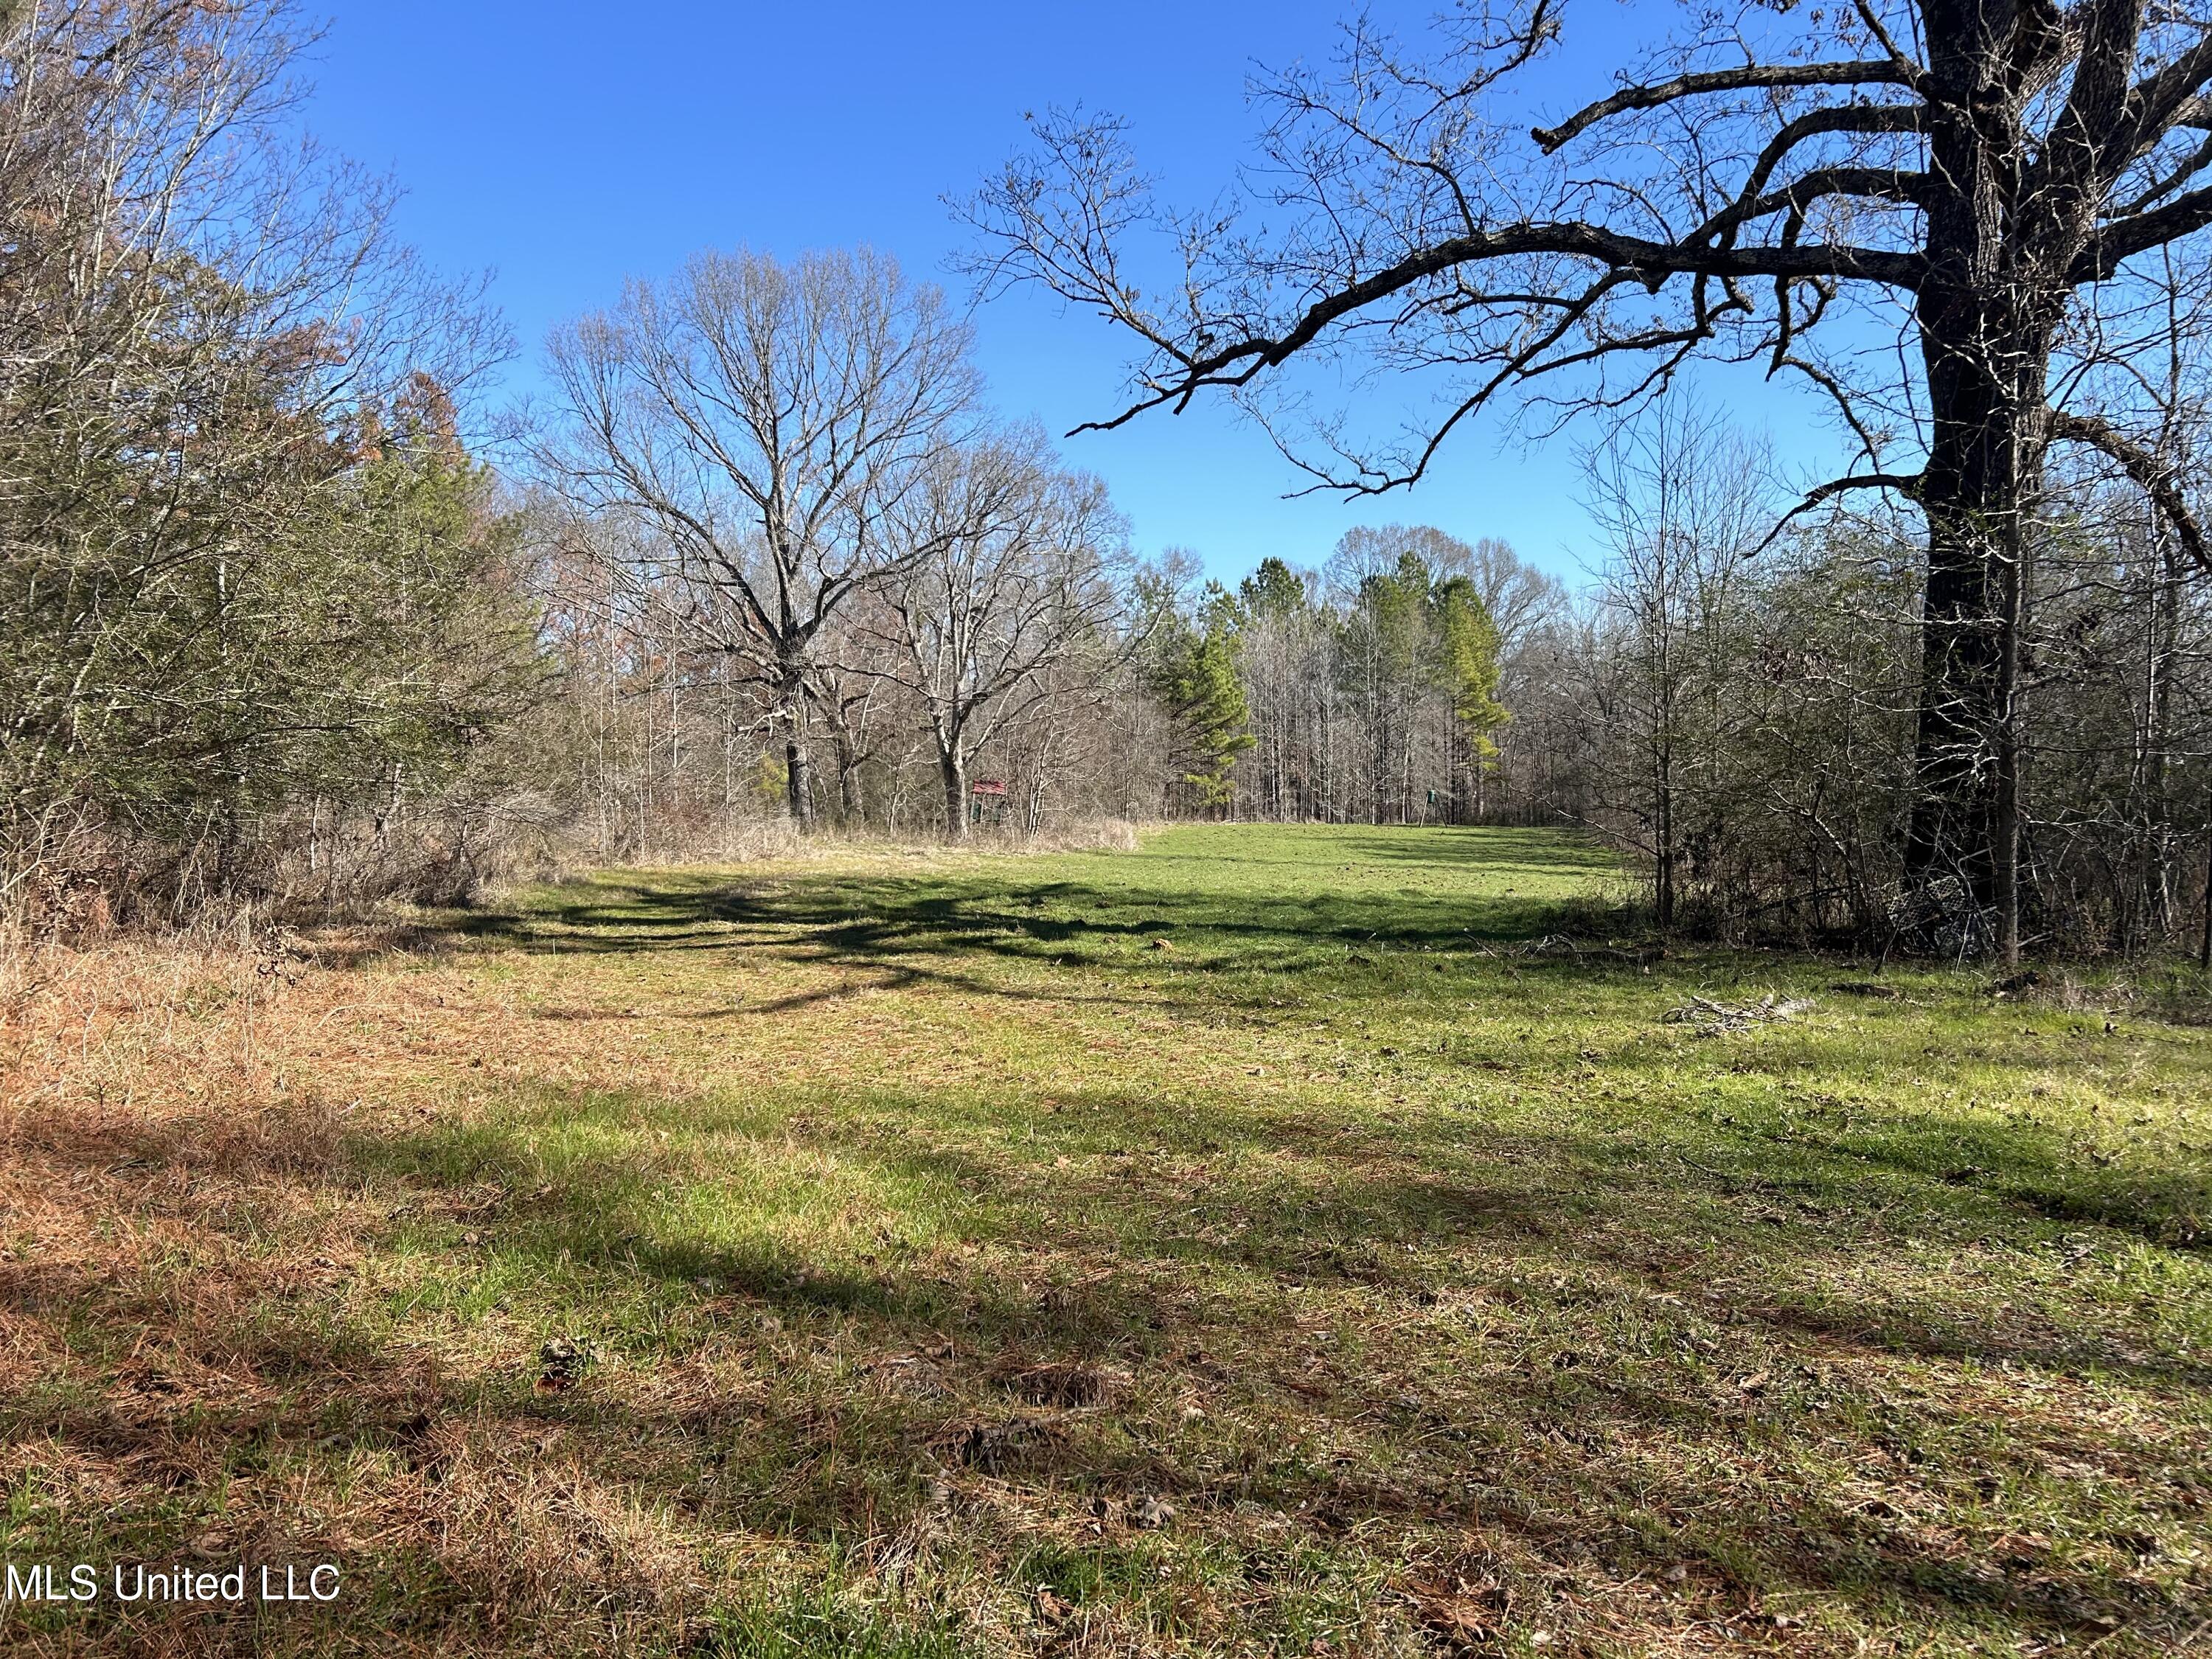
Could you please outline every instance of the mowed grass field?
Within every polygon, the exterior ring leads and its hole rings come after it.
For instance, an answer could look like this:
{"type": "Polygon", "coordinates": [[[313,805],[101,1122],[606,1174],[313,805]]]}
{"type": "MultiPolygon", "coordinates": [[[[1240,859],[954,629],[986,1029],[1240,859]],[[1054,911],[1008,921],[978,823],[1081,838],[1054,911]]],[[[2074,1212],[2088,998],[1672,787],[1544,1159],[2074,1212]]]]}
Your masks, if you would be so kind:
{"type": "Polygon", "coordinates": [[[2212,1041],[2172,988],[2108,981],[1995,998],[1983,974],[1615,943],[1607,861],[1540,831],[1214,827],[1159,832],[1133,853],[1059,855],[839,851],[734,870],[605,873],[391,939],[336,935],[265,957],[130,945],[20,958],[1,987],[0,1320],[6,1560],[340,1564],[339,1601],[303,1607],[0,1607],[7,1652],[839,1655],[2177,1654],[2212,1650],[2212,1041]],[[1740,1006],[1769,995],[1812,1002],[1793,1018],[1717,1036],[1667,1017],[1696,995],[1740,1006]]]}

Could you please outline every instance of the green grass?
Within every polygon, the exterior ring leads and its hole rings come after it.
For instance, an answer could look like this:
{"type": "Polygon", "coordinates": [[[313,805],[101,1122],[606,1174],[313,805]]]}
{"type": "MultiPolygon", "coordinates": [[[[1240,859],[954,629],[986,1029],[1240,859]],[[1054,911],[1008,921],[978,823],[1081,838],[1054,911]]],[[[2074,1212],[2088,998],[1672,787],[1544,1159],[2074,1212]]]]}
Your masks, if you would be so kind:
{"type": "MultiPolygon", "coordinates": [[[[94,1284],[71,1313],[35,1306],[49,1359],[7,1400],[18,1456],[10,1554],[274,1533],[343,1553],[365,1598],[334,1622],[191,1626],[208,1642],[273,1648],[343,1636],[358,1648],[973,1656],[1031,1653],[2173,1653],[2212,1637],[2211,1034],[2116,981],[2027,1004],[1991,998],[1981,975],[1892,966],[1879,997],[1831,988],[1874,977],[1865,964],[1615,942],[1614,874],[1598,852],[1540,831],[1216,828],[1162,832],[1133,854],[1042,856],[846,851],[744,870],[604,873],[453,922],[447,945],[319,975],[313,1014],[263,1034],[328,1149],[255,1199],[256,1167],[193,1225],[273,1274],[313,1253],[336,1264],[303,1292],[232,1269],[223,1342],[186,1328],[190,1282],[94,1284]],[[250,1429],[220,1397],[166,1437],[201,1454],[192,1482],[161,1487],[144,1450],[99,1440],[149,1342],[280,1376],[250,1429]],[[1694,994],[1742,1004],[1770,993],[1814,1002],[1794,1019],[1715,1037],[1666,1018],[1694,994]],[[105,1508],[70,1501],[103,1469],[105,1508]],[[549,1387],[548,1340],[574,1345],[549,1387]]],[[[143,1231],[179,1212],[151,1179],[87,1224],[143,1231]]],[[[144,1637],[145,1628],[56,1613],[26,1627],[58,1645],[144,1637]]]]}

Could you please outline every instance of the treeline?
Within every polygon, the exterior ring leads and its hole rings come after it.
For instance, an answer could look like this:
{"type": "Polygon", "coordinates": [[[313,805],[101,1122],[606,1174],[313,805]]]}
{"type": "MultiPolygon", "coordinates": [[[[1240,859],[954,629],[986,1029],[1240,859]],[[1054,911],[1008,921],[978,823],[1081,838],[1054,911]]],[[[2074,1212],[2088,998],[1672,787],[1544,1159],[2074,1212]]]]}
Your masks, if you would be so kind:
{"type": "MultiPolygon", "coordinates": [[[[275,903],[341,908],[396,894],[447,902],[533,863],[726,855],[770,830],[1036,837],[1158,817],[1571,826],[1623,849],[1662,927],[1973,956],[1997,943],[1985,871],[1928,869],[1911,847],[1929,669],[1922,557],[1910,521],[1784,516],[1770,459],[1679,395],[1614,429],[1588,465],[1602,538],[1590,581],[1570,586],[1501,544],[1415,526],[1353,531],[1316,570],[1271,557],[1236,585],[1200,582],[1191,555],[1140,562],[1105,488],[983,399],[967,319],[882,255],[710,253],[556,332],[540,405],[506,422],[495,470],[465,435],[485,424],[472,391],[506,343],[474,290],[436,281],[391,236],[388,190],[298,142],[290,125],[298,38],[283,4],[107,0],[0,14],[0,915],[43,928],[275,903]]],[[[2050,466],[2024,545],[2006,722],[1971,752],[2016,805],[2022,927],[2045,949],[2139,951],[2205,935],[2212,730],[2207,605],[2168,520],[2106,477],[2050,466]]],[[[2194,453],[2179,401],[2168,451],[2194,453]]]]}
{"type": "MultiPolygon", "coordinates": [[[[2001,951],[2004,916],[1967,854],[1934,861],[1914,841],[1929,665],[1924,530],[1904,512],[1836,518],[1794,534],[1776,533],[1796,491],[1783,487],[1770,456],[1694,404],[1677,398],[1614,434],[1590,459],[1591,496],[1608,543],[1596,587],[1549,635],[1528,714],[1573,785],[1559,805],[1613,835],[1648,873],[1656,918],[1742,937],[1811,939],[1971,957],[2001,951]]],[[[2005,716],[1992,730],[1972,724],[1960,748],[2013,815],[2019,848],[2018,927],[2029,951],[2122,953],[2212,940],[2206,866],[2212,845],[2212,607],[2171,522],[2127,480],[2052,456],[2018,541],[2005,716]]],[[[2178,410],[2166,443],[2180,457],[2194,447],[2178,410]]]]}
{"type": "Polygon", "coordinates": [[[475,289],[439,281],[392,234],[390,188],[302,141],[295,125],[302,33],[283,1],[98,0],[0,9],[0,920],[44,930],[189,919],[264,904],[342,908],[394,895],[453,902],[520,866],[567,858],[712,855],[771,820],[963,836],[980,823],[1023,834],[1160,810],[1170,724],[1145,690],[1148,647],[1174,585],[1139,569],[1105,489],[982,403],[966,319],[875,254],[711,255],[560,332],[547,351],[553,398],[539,420],[501,416],[497,470],[469,441],[495,425],[474,390],[508,347],[475,289]]]}
{"type": "Polygon", "coordinates": [[[1001,421],[981,399],[969,328],[935,288],[909,281],[892,259],[865,251],[811,254],[786,264],[754,252],[702,254],[666,283],[634,284],[617,306],[558,331],[547,354],[556,395],[524,444],[532,535],[546,553],[550,647],[563,669],[562,717],[577,815],[605,855],[711,848],[773,804],[801,831],[823,822],[965,836],[979,822],[1021,828],[1150,810],[1148,710],[1133,693],[1139,656],[1167,602],[1168,586],[1135,565],[1124,523],[1097,480],[1065,468],[1039,433],[1001,421]]]}
{"type": "Polygon", "coordinates": [[[1494,539],[1467,544],[1430,527],[1352,530],[1319,571],[1300,571],[1271,556],[1234,590],[1210,589],[1182,633],[1192,640],[1222,639],[1237,676],[1234,698],[1216,696],[1214,708],[1234,708],[1236,720],[1198,719],[1185,803],[1286,821],[1473,823],[1540,810],[1525,789],[1542,769],[1508,763],[1516,744],[1511,708],[1528,692],[1522,679],[1538,631],[1567,602],[1565,590],[1494,539]]]}

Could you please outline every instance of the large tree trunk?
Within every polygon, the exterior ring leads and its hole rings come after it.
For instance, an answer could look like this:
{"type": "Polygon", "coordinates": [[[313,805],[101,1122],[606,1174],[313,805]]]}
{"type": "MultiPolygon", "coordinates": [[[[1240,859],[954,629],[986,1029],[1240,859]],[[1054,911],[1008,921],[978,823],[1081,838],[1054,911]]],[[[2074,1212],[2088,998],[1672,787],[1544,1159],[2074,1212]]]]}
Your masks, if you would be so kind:
{"type": "Polygon", "coordinates": [[[782,714],[787,723],[787,803],[790,822],[803,832],[811,832],[816,824],[813,801],[813,774],[805,723],[807,702],[803,673],[788,672],[782,690],[782,714]]]}
{"type": "Polygon", "coordinates": [[[812,799],[813,775],[811,758],[804,738],[795,732],[787,742],[787,793],[789,820],[803,832],[811,832],[816,824],[812,799]]]}
{"type": "Polygon", "coordinates": [[[2066,302],[2065,271],[2094,220],[2088,198],[2023,207],[2021,174],[2028,156],[2021,100],[1997,93],[2010,12],[1948,15],[1929,60],[1935,118],[1929,134],[1929,178],[1942,182],[1926,204],[1928,273],[1915,300],[1933,434],[1918,494],[1929,528],[1916,765],[1917,792],[1905,851],[1908,876],[1923,883],[1949,874],[1961,878],[1975,905],[1996,913],[1996,942],[2009,957],[2019,951],[2021,890],[2020,649],[2028,591],[2024,562],[2046,433],[2045,409],[2053,339],[2066,302]]]}
{"type": "Polygon", "coordinates": [[[1917,793],[1907,843],[1907,872],[1922,882],[1948,874],[1960,877],[1975,905],[1996,912],[1998,944],[2016,954],[2021,906],[2019,648],[2027,587],[2023,561],[2043,443],[2042,416],[2051,331],[2043,317],[2001,301],[1996,314],[1963,294],[1923,293],[1921,321],[1935,437],[1919,490],[1929,527],[1923,623],[1923,667],[1916,753],[1917,793]]]}
{"type": "Polygon", "coordinates": [[[946,837],[957,842],[969,838],[968,793],[965,759],[957,742],[949,745],[940,744],[939,759],[941,778],[945,792],[946,837]]]}

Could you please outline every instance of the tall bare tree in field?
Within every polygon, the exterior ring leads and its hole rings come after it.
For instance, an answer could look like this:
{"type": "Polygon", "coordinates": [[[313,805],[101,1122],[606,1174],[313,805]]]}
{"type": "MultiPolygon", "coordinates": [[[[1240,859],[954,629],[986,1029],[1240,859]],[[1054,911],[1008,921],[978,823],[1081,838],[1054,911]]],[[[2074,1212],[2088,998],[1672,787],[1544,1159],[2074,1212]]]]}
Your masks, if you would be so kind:
{"type": "Polygon", "coordinates": [[[945,831],[955,841],[968,836],[969,760],[1009,727],[1031,720],[1113,666],[1127,647],[1127,597],[1119,568],[1126,563],[1126,526],[1097,479],[1058,471],[1040,434],[1017,433],[947,453],[908,501],[906,542],[918,555],[899,580],[864,612],[860,632],[877,647],[866,672],[905,690],[926,716],[944,792],[945,831]],[[1085,659],[1097,672],[1090,676],[1066,672],[1085,659]]]}
{"type": "Polygon", "coordinates": [[[787,264],[753,252],[700,254],[665,283],[632,283],[617,306],[558,331],[549,349],[562,423],[540,457],[567,493],[592,512],[638,519],[657,537],[673,576],[723,621],[719,643],[746,661],[769,689],[784,737],[789,816],[803,827],[814,817],[807,716],[820,637],[842,604],[921,550],[886,538],[887,517],[927,473],[932,459],[965,432],[977,393],[968,329],[934,288],[909,283],[892,259],[866,251],[809,254],[787,264]]]}
{"type": "MultiPolygon", "coordinates": [[[[1917,878],[1962,875],[2017,950],[2021,548],[2051,446],[2086,447],[2146,493],[2200,571],[2209,556],[2183,487],[2142,440],[2125,369],[2155,281],[2139,270],[2212,223],[2212,14],[2193,0],[2154,9],[2137,0],[1852,0],[1829,7],[1688,6],[1650,51],[1625,53],[1612,83],[1550,122],[1514,100],[1528,65],[1553,52],[1570,24],[1564,0],[1455,6],[1431,51],[1414,53],[1362,23],[1328,70],[1290,72],[1261,88],[1273,117],[1242,203],[1185,216],[1157,205],[1115,119],[1059,114],[1037,123],[1040,148],[994,177],[970,205],[999,278],[1035,280],[1121,325],[1139,344],[1135,398],[1105,426],[1219,388],[1254,400],[1325,488],[1374,492],[1416,480],[1467,416],[1509,398],[1548,419],[1637,403],[1694,356],[1722,356],[1803,377],[1832,398],[1859,459],[1803,505],[1852,489],[1886,489],[1912,501],[1926,519],[1917,786],[1907,864],[1917,878]],[[1416,409],[1401,433],[1370,440],[1327,410],[1309,422],[1296,361],[1352,356],[1402,376],[1416,409]],[[1154,281],[1136,243],[1165,232],[1170,268],[1154,281]]],[[[1612,9],[1588,26],[1616,31],[1628,15],[1612,9]]]]}

